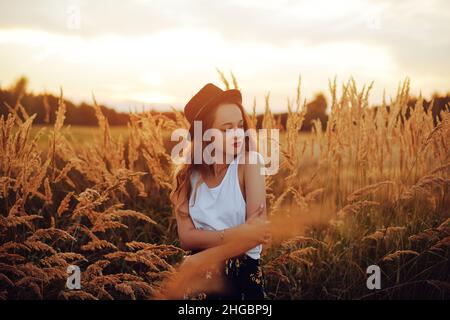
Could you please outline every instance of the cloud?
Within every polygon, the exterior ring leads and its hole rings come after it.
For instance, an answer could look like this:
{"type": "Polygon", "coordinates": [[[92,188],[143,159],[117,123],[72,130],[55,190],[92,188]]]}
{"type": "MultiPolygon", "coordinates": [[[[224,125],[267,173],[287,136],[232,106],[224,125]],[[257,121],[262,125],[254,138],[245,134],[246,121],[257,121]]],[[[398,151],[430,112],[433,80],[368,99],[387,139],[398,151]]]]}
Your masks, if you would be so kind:
{"type": "Polygon", "coordinates": [[[129,1],[44,0],[32,4],[28,1],[0,2],[0,34],[1,66],[7,76],[13,73],[11,65],[35,78],[55,84],[49,75],[41,75],[43,68],[57,68],[61,73],[60,79],[66,79],[79,91],[88,90],[91,86],[100,87],[105,96],[127,96],[146,100],[156,97],[165,101],[178,101],[200,88],[206,79],[217,79],[215,67],[235,71],[250,100],[268,89],[279,104],[284,103],[287,88],[293,89],[299,72],[306,76],[306,84],[314,82],[306,91],[326,88],[328,78],[338,75],[341,80],[352,74],[364,81],[375,80],[381,87],[393,87],[405,76],[411,76],[412,81],[431,90],[449,88],[450,63],[447,58],[450,47],[450,2],[443,0],[420,1],[416,0],[378,1],[364,0],[331,1],[321,0],[309,1],[285,0],[273,1],[239,0],[219,1],[202,0],[192,1],[175,0],[129,1]],[[89,79],[82,79],[84,72],[90,72],[89,79]],[[25,58],[32,51],[32,59],[25,58]]]}
{"type": "Polygon", "coordinates": [[[240,43],[266,43],[282,47],[294,42],[313,44],[337,41],[363,42],[389,47],[400,63],[410,66],[419,64],[427,65],[427,60],[432,53],[437,59],[434,70],[438,71],[443,70],[438,66],[446,58],[444,52],[450,50],[450,23],[450,2],[443,0],[420,1],[416,0],[404,1],[359,1],[355,0],[337,1],[316,0],[312,1],[291,1],[287,0],[273,1],[213,1],[207,0],[188,1],[178,0],[165,1],[161,0],[145,1],[141,0],[127,1],[89,1],[85,0],[67,1],[47,0],[31,4],[26,0],[0,3],[0,28],[30,28],[71,35],[76,34],[87,37],[111,34],[131,36],[150,35],[169,29],[191,28],[202,29],[216,32],[227,41],[233,44],[240,43]],[[80,14],[80,30],[68,29],[72,7],[78,7],[80,14]]]}

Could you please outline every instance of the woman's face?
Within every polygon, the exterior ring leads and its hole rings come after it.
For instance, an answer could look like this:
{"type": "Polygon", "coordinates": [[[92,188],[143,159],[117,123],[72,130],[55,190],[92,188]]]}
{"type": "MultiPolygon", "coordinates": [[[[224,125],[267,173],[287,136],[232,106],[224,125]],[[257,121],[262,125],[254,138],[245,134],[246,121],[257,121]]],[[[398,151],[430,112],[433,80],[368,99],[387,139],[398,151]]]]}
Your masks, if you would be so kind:
{"type": "Polygon", "coordinates": [[[239,153],[244,143],[244,122],[240,108],[235,103],[226,103],[219,105],[216,111],[215,119],[212,127],[220,130],[222,134],[219,137],[215,143],[216,150],[224,154],[233,155],[239,153]]]}

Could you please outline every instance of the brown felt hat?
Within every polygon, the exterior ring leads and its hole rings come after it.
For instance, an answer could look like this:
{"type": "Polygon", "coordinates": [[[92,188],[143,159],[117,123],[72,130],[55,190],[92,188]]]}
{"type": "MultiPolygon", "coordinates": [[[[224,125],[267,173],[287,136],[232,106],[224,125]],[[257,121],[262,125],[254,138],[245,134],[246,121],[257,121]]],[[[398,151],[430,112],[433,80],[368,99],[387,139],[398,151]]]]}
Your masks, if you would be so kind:
{"type": "Polygon", "coordinates": [[[199,114],[204,110],[217,105],[225,101],[242,103],[242,97],[241,92],[237,89],[223,90],[211,83],[208,83],[197,92],[186,105],[184,108],[184,112],[185,116],[191,124],[196,120],[199,114]]]}

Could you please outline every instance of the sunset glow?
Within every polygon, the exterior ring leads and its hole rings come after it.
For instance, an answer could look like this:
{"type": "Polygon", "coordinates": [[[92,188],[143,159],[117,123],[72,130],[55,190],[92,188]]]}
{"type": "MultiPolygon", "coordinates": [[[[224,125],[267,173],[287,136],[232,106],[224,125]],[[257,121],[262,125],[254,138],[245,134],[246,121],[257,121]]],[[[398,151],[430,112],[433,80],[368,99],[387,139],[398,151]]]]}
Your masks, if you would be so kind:
{"type": "Polygon", "coordinates": [[[215,68],[235,74],[243,92],[245,107],[250,108],[255,97],[258,111],[264,107],[264,96],[269,91],[274,110],[286,110],[286,96],[293,97],[298,76],[302,75],[304,94],[308,98],[328,87],[328,80],[337,76],[338,81],[347,81],[352,74],[359,83],[375,82],[372,97],[374,103],[381,101],[383,89],[390,95],[394,95],[399,81],[409,76],[412,80],[411,86],[414,95],[421,91],[428,97],[435,92],[446,93],[449,88],[450,63],[446,55],[450,48],[448,20],[450,16],[449,4],[445,1],[431,1],[419,4],[414,1],[278,1],[225,1],[218,4],[205,1],[136,1],[128,6],[118,2],[67,1],[63,2],[41,1],[30,6],[26,1],[0,4],[0,52],[1,86],[9,85],[22,74],[30,78],[30,90],[56,92],[62,86],[67,96],[77,101],[89,101],[92,91],[99,100],[125,112],[131,106],[159,107],[165,109],[169,106],[182,107],[191,96],[203,83],[220,81],[215,68]]]}

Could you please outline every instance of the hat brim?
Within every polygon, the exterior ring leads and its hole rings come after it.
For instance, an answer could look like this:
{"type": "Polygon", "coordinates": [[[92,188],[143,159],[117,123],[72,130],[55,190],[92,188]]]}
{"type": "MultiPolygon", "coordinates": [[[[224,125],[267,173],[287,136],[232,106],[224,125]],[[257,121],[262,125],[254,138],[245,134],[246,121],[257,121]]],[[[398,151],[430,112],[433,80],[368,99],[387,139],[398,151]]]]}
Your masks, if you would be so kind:
{"type": "Polygon", "coordinates": [[[205,110],[210,108],[211,107],[221,104],[222,102],[229,101],[230,103],[235,102],[243,103],[242,102],[242,96],[240,90],[236,89],[230,89],[222,92],[206,103],[203,107],[199,109],[197,113],[194,117],[194,119],[205,110]]]}

